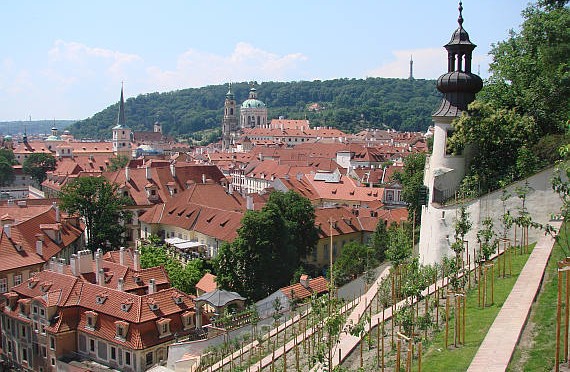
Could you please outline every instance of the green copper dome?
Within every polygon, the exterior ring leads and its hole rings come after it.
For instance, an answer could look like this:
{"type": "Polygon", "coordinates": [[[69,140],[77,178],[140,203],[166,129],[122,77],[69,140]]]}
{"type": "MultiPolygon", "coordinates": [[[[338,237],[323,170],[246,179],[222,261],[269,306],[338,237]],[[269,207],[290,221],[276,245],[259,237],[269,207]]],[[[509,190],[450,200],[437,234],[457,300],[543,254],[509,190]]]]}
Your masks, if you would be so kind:
{"type": "Polygon", "coordinates": [[[248,99],[243,102],[241,107],[244,108],[264,108],[266,107],[265,103],[259,100],[255,99],[248,99]]]}
{"type": "Polygon", "coordinates": [[[257,93],[255,88],[250,88],[249,98],[242,103],[241,107],[244,108],[264,108],[266,107],[265,103],[257,99],[257,93]]]}

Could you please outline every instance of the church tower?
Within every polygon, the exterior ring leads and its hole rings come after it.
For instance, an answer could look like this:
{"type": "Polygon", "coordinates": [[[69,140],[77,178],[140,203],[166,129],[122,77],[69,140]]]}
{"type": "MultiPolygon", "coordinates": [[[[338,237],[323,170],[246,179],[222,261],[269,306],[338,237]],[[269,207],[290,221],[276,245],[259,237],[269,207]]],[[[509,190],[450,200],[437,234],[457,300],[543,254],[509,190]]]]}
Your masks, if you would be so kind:
{"type": "Polygon", "coordinates": [[[265,128],[267,125],[267,108],[264,102],[263,102],[257,98],[257,91],[253,86],[250,90],[248,99],[243,102],[240,109],[240,124],[242,129],[247,128],[265,128]]]}
{"type": "Polygon", "coordinates": [[[431,263],[439,261],[445,253],[440,241],[442,237],[438,233],[438,227],[445,216],[444,202],[454,197],[469,164],[469,146],[460,154],[453,154],[449,152],[447,146],[448,140],[453,134],[453,128],[451,124],[454,119],[460,117],[462,113],[475,98],[475,94],[482,89],[483,83],[480,77],[472,73],[472,53],[476,46],[470,41],[469,36],[463,27],[462,4],[460,1],[459,8],[458,27],[453,33],[450,41],[444,46],[447,51],[447,72],[437,79],[437,89],[443,93],[443,98],[438,108],[432,116],[434,123],[434,138],[432,154],[427,158],[424,179],[424,184],[427,190],[428,198],[427,206],[423,208],[422,213],[420,241],[420,254],[422,263],[431,263]]]}
{"type": "Polygon", "coordinates": [[[125,156],[130,159],[132,157],[131,144],[131,130],[126,127],[125,115],[124,106],[124,101],[123,88],[122,86],[119,107],[119,111],[116,125],[112,128],[113,134],[113,151],[116,156],[120,155],[125,156]]]}
{"type": "Polygon", "coordinates": [[[236,103],[234,95],[231,91],[231,83],[228,88],[228,92],[226,94],[224,105],[224,114],[222,122],[222,151],[229,151],[230,147],[234,141],[238,134],[238,119],[236,109],[236,103]]]}
{"type": "Polygon", "coordinates": [[[409,80],[414,80],[413,73],[413,56],[410,57],[409,68],[409,80]]]}

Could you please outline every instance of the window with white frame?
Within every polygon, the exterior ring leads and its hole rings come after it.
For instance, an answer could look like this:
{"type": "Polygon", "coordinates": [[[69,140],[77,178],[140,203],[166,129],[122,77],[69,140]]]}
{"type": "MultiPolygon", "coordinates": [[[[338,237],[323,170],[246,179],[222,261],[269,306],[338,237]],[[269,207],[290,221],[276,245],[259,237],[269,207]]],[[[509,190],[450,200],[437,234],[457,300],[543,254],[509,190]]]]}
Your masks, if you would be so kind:
{"type": "Polygon", "coordinates": [[[0,278],[0,293],[4,293],[7,292],[8,288],[7,278],[0,278]]]}
{"type": "Polygon", "coordinates": [[[22,280],[22,275],[20,274],[16,275],[15,274],[13,278],[14,286],[21,284],[22,280]]]}

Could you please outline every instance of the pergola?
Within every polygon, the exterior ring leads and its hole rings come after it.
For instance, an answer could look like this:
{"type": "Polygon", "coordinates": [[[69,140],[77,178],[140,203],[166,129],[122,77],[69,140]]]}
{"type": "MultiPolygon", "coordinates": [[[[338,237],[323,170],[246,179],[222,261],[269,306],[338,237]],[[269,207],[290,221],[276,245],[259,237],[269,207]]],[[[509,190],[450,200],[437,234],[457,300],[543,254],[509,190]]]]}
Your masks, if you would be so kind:
{"type": "MultiPolygon", "coordinates": [[[[236,292],[232,292],[224,290],[217,289],[210,292],[205,293],[194,300],[196,305],[197,314],[201,314],[201,309],[204,304],[208,304],[215,308],[216,314],[222,314],[225,310],[226,307],[232,304],[236,304],[240,310],[246,306],[244,306],[246,298],[243,297],[236,292]]],[[[202,320],[199,315],[196,320],[196,328],[202,328],[202,320]]]]}

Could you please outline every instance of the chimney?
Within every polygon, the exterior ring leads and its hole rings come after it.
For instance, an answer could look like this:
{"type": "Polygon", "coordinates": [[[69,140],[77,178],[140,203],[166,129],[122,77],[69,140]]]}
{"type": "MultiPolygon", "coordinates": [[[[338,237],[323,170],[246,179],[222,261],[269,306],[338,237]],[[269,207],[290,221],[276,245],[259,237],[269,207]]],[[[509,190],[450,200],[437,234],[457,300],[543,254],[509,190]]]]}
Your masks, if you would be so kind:
{"type": "Polygon", "coordinates": [[[153,278],[149,280],[148,289],[148,294],[152,294],[156,293],[156,286],[155,279],[153,278]]]}
{"type": "Polygon", "coordinates": [[[49,270],[52,271],[56,271],[57,260],[56,257],[52,257],[49,262],[49,270]]]}
{"type": "Polygon", "coordinates": [[[246,209],[249,210],[254,210],[254,206],[253,197],[251,195],[247,195],[246,198],[246,209]]]}
{"type": "Polygon", "coordinates": [[[55,218],[57,223],[60,223],[61,221],[60,209],[59,208],[56,202],[55,201],[52,205],[55,210],[56,215],[55,218]]]}
{"type": "Polygon", "coordinates": [[[93,259],[92,252],[89,250],[83,250],[78,252],[78,274],[84,274],[92,271],[92,263],[93,259]]]}
{"type": "Polygon", "coordinates": [[[66,265],[66,259],[64,258],[60,258],[58,264],[58,272],[62,274],[63,274],[65,265],[66,265]]]}
{"type": "Polygon", "coordinates": [[[77,276],[79,272],[78,267],[78,263],[79,263],[77,254],[72,254],[70,257],[70,267],[71,271],[74,276],[77,276]]]}
{"type": "Polygon", "coordinates": [[[151,168],[150,165],[147,165],[145,168],[146,179],[149,180],[153,179],[152,178],[151,172],[151,168]]]}
{"type": "Polygon", "coordinates": [[[125,168],[125,178],[126,182],[129,182],[130,180],[130,169],[127,164],[127,166],[125,168]]]}
{"type": "Polygon", "coordinates": [[[136,249],[133,254],[133,262],[134,270],[136,271],[140,271],[141,267],[140,260],[140,253],[138,249],[136,249]]]}
{"type": "Polygon", "coordinates": [[[118,278],[117,285],[117,290],[122,291],[124,291],[124,279],[122,278],[118,278]]]}
{"type": "Polygon", "coordinates": [[[308,289],[310,287],[309,283],[310,279],[308,275],[304,274],[300,276],[300,283],[303,287],[308,289]]]}
{"type": "Polygon", "coordinates": [[[228,187],[228,194],[232,195],[234,190],[233,183],[230,183],[228,187]]]}
{"type": "Polygon", "coordinates": [[[202,183],[205,184],[206,182],[206,175],[204,174],[202,174],[202,183]]]}
{"type": "MultiPolygon", "coordinates": [[[[102,262],[101,252],[100,249],[98,249],[95,255],[95,270],[96,276],[102,268],[101,266],[102,262]]],[[[97,276],[97,284],[100,284],[98,279],[100,279],[97,276]]]]}
{"type": "Polygon", "coordinates": [[[125,264],[125,247],[120,247],[119,256],[120,265],[124,266],[125,264]]]}
{"type": "Polygon", "coordinates": [[[104,286],[105,282],[105,276],[104,271],[102,268],[98,270],[97,275],[97,284],[103,286],[104,286]]]}
{"type": "Polygon", "coordinates": [[[36,251],[38,255],[43,256],[43,241],[38,239],[36,242],[36,251]]]}
{"type": "Polygon", "coordinates": [[[4,232],[8,238],[11,238],[11,226],[10,224],[6,224],[2,227],[4,227],[4,232]]]}
{"type": "Polygon", "coordinates": [[[170,165],[170,171],[173,178],[176,178],[176,170],[175,165],[176,164],[172,163],[170,165]]]}

